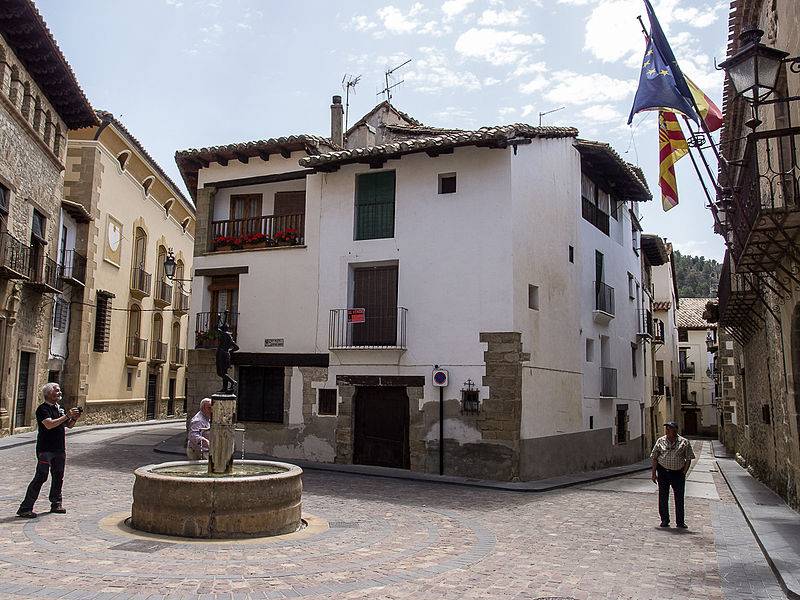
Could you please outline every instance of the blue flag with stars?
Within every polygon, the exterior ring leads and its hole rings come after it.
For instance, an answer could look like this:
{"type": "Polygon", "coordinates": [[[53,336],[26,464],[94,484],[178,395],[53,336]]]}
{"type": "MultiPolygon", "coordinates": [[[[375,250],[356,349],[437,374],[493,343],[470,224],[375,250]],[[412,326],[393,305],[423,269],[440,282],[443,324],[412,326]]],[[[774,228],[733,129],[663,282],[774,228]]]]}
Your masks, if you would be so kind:
{"type": "Polygon", "coordinates": [[[628,121],[628,125],[632,122],[634,115],[644,110],[664,110],[677,111],[698,123],[698,116],[690,100],[680,93],[672,70],[650,38],[647,44],[640,75],[639,84],[628,121]]]}

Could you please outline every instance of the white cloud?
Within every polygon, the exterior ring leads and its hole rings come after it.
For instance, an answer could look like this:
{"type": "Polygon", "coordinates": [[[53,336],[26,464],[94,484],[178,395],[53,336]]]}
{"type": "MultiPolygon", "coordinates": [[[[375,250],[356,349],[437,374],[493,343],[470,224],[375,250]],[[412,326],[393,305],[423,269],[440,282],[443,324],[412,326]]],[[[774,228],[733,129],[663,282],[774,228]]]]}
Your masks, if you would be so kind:
{"type": "Polygon", "coordinates": [[[418,29],[417,33],[424,35],[429,35],[433,37],[441,37],[452,32],[452,28],[448,25],[443,24],[437,21],[433,20],[426,23],[418,29]]]}
{"type": "Polygon", "coordinates": [[[517,113],[517,109],[513,107],[499,107],[498,112],[499,118],[502,120],[506,120],[517,113]]]}
{"type": "Polygon", "coordinates": [[[497,11],[490,9],[486,9],[481,15],[478,21],[480,25],[492,27],[501,26],[515,25],[524,20],[524,14],[522,9],[510,10],[501,10],[497,11]]]}
{"type": "Polygon", "coordinates": [[[377,27],[376,23],[370,21],[369,17],[362,15],[357,15],[352,18],[351,23],[352,27],[357,31],[361,31],[364,32],[369,31],[377,27]]]}
{"type": "Polygon", "coordinates": [[[403,79],[417,91],[424,93],[437,93],[443,89],[454,88],[470,91],[481,89],[481,83],[476,75],[468,71],[457,71],[451,67],[446,56],[441,50],[431,47],[422,47],[418,50],[423,57],[411,64],[410,69],[403,75],[403,79]]]}
{"type": "Polygon", "coordinates": [[[521,114],[523,118],[528,116],[532,114],[536,111],[535,106],[530,104],[522,107],[521,114]]]}
{"type": "Polygon", "coordinates": [[[540,91],[546,87],[549,82],[547,78],[543,75],[539,75],[530,81],[519,86],[519,92],[526,94],[531,94],[540,91]]]}
{"type": "Polygon", "coordinates": [[[556,83],[544,96],[547,100],[557,103],[581,105],[597,102],[621,101],[633,93],[637,86],[637,82],[633,80],[619,80],[600,73],[590,74],[580,74],[569,71],[558,71],[553,74],[551,84],[556,83]]]}
{"type": "Polygon", "coordinates": [[[389,32],[395,34],[411,33],[416,29],[419,23],[415,18],[423,13],[425,9],[421,3],[416,2],[409,10],[406,14],[392,5],[388,5],[377,10],[376,13],[381,20],[385,29],[389,32]]]}
{"type": "Polygon", "coordinates": [[[578,114],[584,118],[595,123],[607,123],[621,120],[623,119],[623,115],[611,105],[607,104],[591,105],[583,110],[578,114]]]}
{"type": "Polygon", "coordinates": [[[445,14],[446,18],[451,19],[465,10],[474,0],[447,0],[442,5],[441,9],[445,14]]]}
{"type": "Polygon", "coordinates": [[[459,54],[471,58],[482,59],[494,65],[503,65],[516,63],[525,56],[524,48],[532,45],[544,43],[544,37],[537,33],[525,34],[514,31],[503,31],[490,28],[472,28],[460,35],[455,45],[455,49],[459,54]]]}
{"type": "Polygon", "coordinates": [[[548,71],[546,63],[542,62],[538,62],[532,63],[527,56],[521,59],[516,65],[510,76],[514,78],[529,75],[539,75],[548,71]]]}

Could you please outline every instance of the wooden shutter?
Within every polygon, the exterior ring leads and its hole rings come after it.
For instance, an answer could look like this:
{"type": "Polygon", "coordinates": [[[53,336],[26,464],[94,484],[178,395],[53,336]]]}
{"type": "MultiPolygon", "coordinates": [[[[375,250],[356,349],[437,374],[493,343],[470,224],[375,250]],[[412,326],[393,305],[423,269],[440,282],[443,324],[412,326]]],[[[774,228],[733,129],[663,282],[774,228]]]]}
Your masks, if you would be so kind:
{"type": "Polygon", "coordinates": [[[237,419],[242,422],[264,422],[283,423],[284,417],[284,369],[280,367],[241,366],[239,370],[239,397],[237,405],[237,419]]]}
{"type": "Polygon", "coordinates": [[[100,291],[97,294],[94,335],[94,351],[101,352],[108,352],[110,343],[111,321],[112,310],[111,301],[114,296],[100,291]]]}
{"type": "Polygon", "coordinates": [[[397,344],[397,293],[398,271],[397,266],[386,266],[354,269],[354,287],[353,304],[354,308],[365,308],[365,322],[353,325],[352,334],[353,344],[357,346],[393,346],[397,344]]]}
{"type": "Polygon", "coordinates": [[[275,216],[298,215],[305,213],[305,191],[287,191],[285,192],[276,192],[274,198],[274,206],[273,213],[275,216]]]}
{"type": "Polygon", "coordinates": [[[360,240],[386,238],[394,237],[395,180],[395,171],[384,171],[383,172],[363,174],[357,177],[356,194],[356,212],[355,239],[360,240]]]}

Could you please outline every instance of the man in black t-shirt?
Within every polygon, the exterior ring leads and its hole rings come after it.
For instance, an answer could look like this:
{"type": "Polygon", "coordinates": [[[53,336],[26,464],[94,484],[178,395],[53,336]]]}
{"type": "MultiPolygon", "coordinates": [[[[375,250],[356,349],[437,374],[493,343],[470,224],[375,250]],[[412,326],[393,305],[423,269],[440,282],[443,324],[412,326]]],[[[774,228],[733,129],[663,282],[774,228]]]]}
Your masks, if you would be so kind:
{"type": "Polygon", "coordinates": [[[68,413],[58,404],[62,397],[60,386],[56,383],[48,383],[43,387],[42,392],[44,401],[36,410],[38,433],[36,446],[37,464],[35,475],[27,489],[26,495],[17,513],[18,517],[33,518],[37,516],[33,511],[33,507],[38,497],[42,486],[48,478],[49,473],[52,477],[49,498],[51,505],[51,513],[65,514],[66,510],[62,506],[62,490],[65,462],[65,428],[72,428],[82,414],[77,408],[70,409],[68,413]]]}

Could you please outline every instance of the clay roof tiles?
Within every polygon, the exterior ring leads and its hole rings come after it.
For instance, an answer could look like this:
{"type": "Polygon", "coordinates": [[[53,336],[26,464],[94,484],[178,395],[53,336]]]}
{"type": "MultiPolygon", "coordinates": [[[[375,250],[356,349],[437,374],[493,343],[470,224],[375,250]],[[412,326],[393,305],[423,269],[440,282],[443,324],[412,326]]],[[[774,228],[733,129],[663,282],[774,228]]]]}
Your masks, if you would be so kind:
{"type": "Polygon", "coordinates": [[[671,301],[653,301],[653,311],[666,311],[670,309],[672,305],[671,301]]]}
{"type": "Polygon", "coordinates": [[[3,0],[0,4],[0,33],[68,127],[73,130],[98,124],[97,118],[72,69],[60,49],[55,39],[32,0],[3,0]]]}
{"type": "Polygon", "coordinates": [[[316,168],[358,162],[371,158],[394,157],[407,154],[464,146],[489,145],[504,147],[512,144],[515,138],[552,138],[577,137],[578,130],[568,127],[536,127],[524,124],[514,124],[503,126],[484,127],[477,130],[457,130],[439,135],[415,137],[381,145],[341,150],[305,157],[300,160],[300,166],[316,168]]]}
{"type": "Polygon", "coordinates": [[[705,329],[715,326],[702,318],[708,302],[715,302],[716,298],[681,298],[680,306],[677,310],[676,319],[678,328],[693,329],[705,329]]]}

